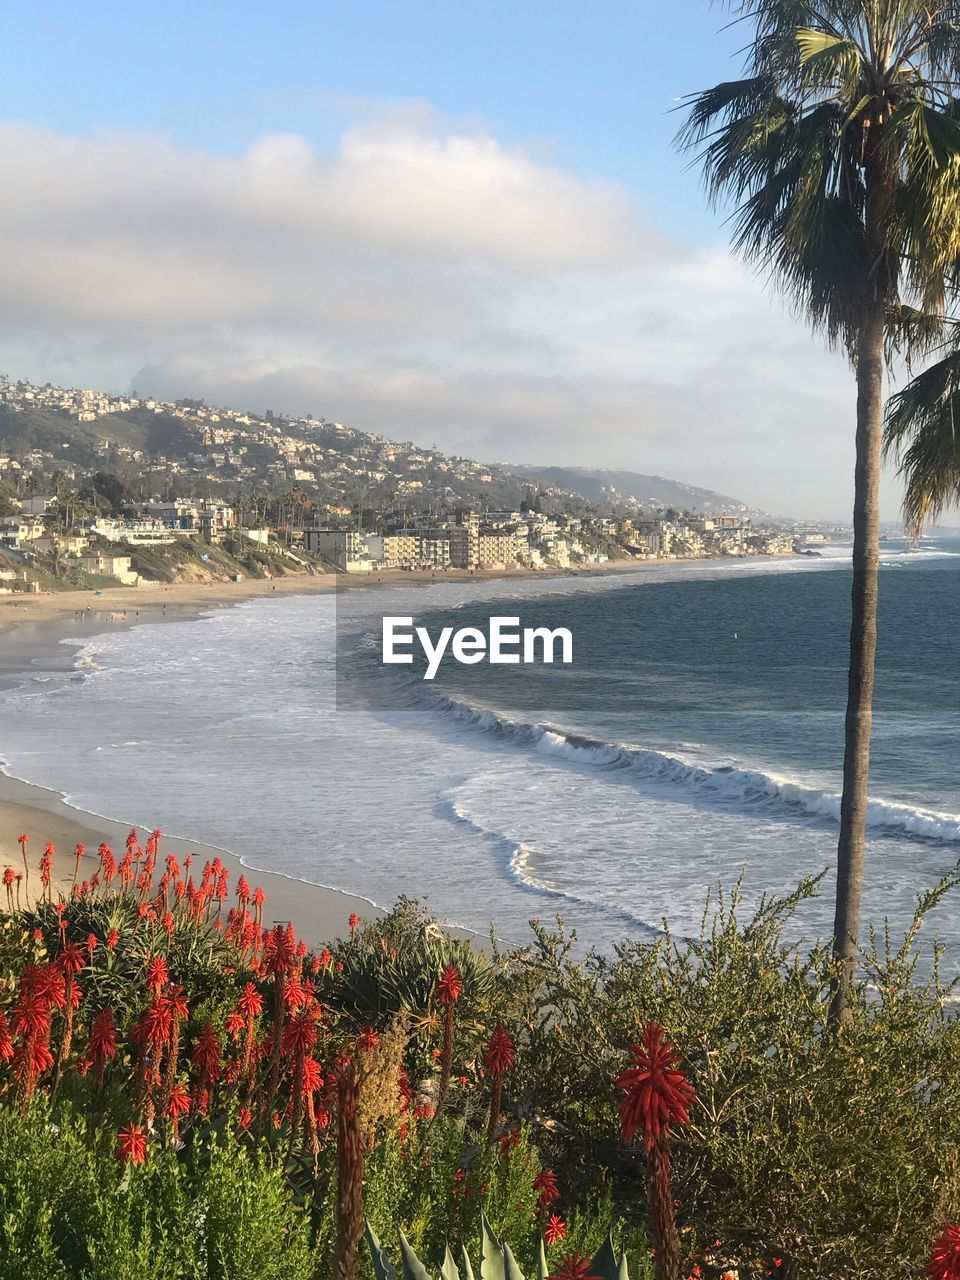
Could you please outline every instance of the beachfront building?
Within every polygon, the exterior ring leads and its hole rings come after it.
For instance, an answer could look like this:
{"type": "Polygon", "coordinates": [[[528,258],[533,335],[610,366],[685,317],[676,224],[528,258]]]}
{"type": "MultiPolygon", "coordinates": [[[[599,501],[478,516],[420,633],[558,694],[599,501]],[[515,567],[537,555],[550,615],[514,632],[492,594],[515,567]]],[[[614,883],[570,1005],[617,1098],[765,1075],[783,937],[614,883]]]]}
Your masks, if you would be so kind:
{"type": "Polygon", "coordinates": [[[136,586],[139,581],[139,575],[131,569],[131,556],[117,556],[101,552],[92,552],[80,556],[79,560],[81,569],[87,573],[117,578],[123,585],[136,586]]]}
{"type": "Polygon", "coordinates": [[[496,534],[481,534],[478,540],[478,559],[480,567],[489,568],[504,568],[516,566],[519,559],[518,539],[514,533],[498,533],[496,534]]]}
{"type": "Polygon", "coordinates": [[[420,563],[420,557],[419,536],[412,533],[400,533],[389,535],[385,535],[380,539],[382,547],[382,561],[385,568],[411,568],[420,563]]]}
{"type": "Polygon", "coordinates": [[[450,531],[442,530],[436,530],[422,534],[418,540],[418,555],[420,564],[427,567],[447,569],[453,563],[452,559],[450,531]]]}
{"type": "Polygon", "coordinates": [[[476,569],[480,563],[480,519],[476,512],[471,511],[463,514],[456,525],[451,527],[448,534],[449,540],[450,564],[457,568],[476,569]]]}
{"type": "Polygon", "coordinates": [[[364,535],[355,530],[343,529],[306,529],[304,533],[304,547],[307,552],[315,555],[328,562],[340,572],[368,572],[375,567],[376,561],[369,556],[364,535]]]}
{"type": "Polygon", "coordinates": [[[90,525],[90,533],[112,542],[124,542],[136,545],[144,545],[171,544],[180,538],[193,536],[192,530],[173,528],[156,519],[130,520],[101,517],[90,525]]]}

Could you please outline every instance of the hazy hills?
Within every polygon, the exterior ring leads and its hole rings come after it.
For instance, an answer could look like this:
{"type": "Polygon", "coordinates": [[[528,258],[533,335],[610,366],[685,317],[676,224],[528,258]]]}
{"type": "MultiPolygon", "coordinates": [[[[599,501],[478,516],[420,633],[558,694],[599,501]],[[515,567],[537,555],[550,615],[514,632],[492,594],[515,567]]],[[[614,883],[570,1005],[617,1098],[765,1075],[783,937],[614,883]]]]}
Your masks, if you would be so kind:
{"type": "Polygon", "coordinates": [[[742,501],[710,490],[686,484],[660,476],[613,470],[561,467],[520,466],[512,469],[529,478],[551,486],[570,490],[597,504],[635,507],[644,509],[667,508],[708,513],[731,512],[736,513],[745,512],[748,508],[742,501]]]}

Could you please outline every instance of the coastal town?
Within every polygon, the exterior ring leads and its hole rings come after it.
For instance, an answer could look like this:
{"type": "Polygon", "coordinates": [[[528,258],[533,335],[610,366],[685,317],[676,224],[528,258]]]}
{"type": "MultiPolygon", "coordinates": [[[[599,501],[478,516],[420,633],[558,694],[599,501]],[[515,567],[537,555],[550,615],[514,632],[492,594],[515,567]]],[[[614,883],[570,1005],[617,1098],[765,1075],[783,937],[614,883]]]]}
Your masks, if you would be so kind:
{"type": "Polygon", "coordinates": [[[689,511],[613,493],[602,503],[521,473],[366,433],[321,418],[249,413],[189,400],[168,401],[0,379],[0,591],[30,591],[204,578],[268,577],[293,572],[363,574],[387,570],[416,572],[567,571],[632,559],[810,555],[837,530],[763,519],[740,504],[689,511]]]}

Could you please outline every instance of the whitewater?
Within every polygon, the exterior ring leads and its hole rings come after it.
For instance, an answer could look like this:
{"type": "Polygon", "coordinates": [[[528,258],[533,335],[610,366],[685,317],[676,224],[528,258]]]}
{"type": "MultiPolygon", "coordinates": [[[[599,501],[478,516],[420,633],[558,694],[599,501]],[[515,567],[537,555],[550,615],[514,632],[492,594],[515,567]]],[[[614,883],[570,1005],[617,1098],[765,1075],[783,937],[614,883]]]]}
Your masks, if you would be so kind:
{"type": "MultiPolygon", "coordinates": [[[[434,912],[453,923],[519,941],[530,918],[562,915],[586,942],[605,947],[623,938],[652,936],[666,916],[677,934],[698,930],[707,894],[740,878],[748,908],[833,864],[839,806],[834,652],[802,651],[787,683],[808,663],[819,683],[783,705],[776,660],[758,684],[756,644],[781,654],[762,618],[793,598],[805,616],[848,592],[846,551],[822,558],[655,566],[636,574],[464,583],[252,601],[187,622],[139,626],[83,642],[68,674],[39,674],[8,695],[0,753],[9,774],[58,790],[75,806],[231,849],[250,865],[355,893],[386,907],[401,893],[427,899],[434,912]],[[382,613],[468,622],[493,611],[573,624],[587,661],[558,684],[549,670],[507,685],[503,671],[460,670],[434,689],[409,668],[383,668],[376,659],[382,613]],[[692,637],[691,618],[714,633],[704,661],[677,664],[675,630],[692,637]],[[630,647],[611,655],[589,643],[591,636],[615,639],[621,622],[630,647]]],[[[933,882],[960,858],[960,803],[950,769],[914,768],[917,758],[937,760],[956,726],[930,717],[955,691],[930,684],[952,655],[940,653],[908,706],[899,676],[891,719],[878,714],[879,773],[870,808],[870,854],[864,908],[867,920],[905,926],[919,889],[933,882]]],[[[884,553],[887,578],[956,589],[960,557],[950,546],[908,555],[903,546],[884,553]]],[[[828,877],[819,900],[802,908],[796,928],[807,937],[829,931],[831,885],[828,877]]],[[[944,908],[934,923],[960,970],[960,928],[944,908]]]]}

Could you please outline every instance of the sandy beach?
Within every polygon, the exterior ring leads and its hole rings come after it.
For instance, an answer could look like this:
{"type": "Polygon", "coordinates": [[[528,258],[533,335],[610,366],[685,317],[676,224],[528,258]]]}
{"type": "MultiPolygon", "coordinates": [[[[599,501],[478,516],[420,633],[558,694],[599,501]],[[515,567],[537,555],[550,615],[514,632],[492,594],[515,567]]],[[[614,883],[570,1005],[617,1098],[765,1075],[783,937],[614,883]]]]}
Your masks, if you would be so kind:
{"type": "MultiPolygon", "coordinates": [[[[0,690],[19,683],[26,674],[69,669],[76,649],[61,642],[140,624],[177,621],[268,594],[301,595],[334,590],[335,577],[298,575],[280,579],[196,585],[174,585],[146,590],[118,588],[97,594],[87,591],[5,597],[0,602],[0,690]]],[[[57,793],[0,773],[0,870],[9,865],[16,871],[23,867],[17,836],[24,832],[29,838],[27,849],[32,891],[39,887],[38,862],[46,842],[55,844],[54,875],[55,892],[69,893],[73,880],[77,842],[94,852],[102,841],[122,852],[131,823],[92,815],[67,805],[57,793]]],[[[380,913],[366,900],[276,874],[245,869],[239,859],[227,852],[184,839],[164,837],[160,850],[182,857],[191,852],[199,864],[218,854],[230,871],[232,883],[243,869],[253,886],[261,885],[267,895],[265,921],[292,921],[299,935],[314,945],[348,931],[348,918],[353,911],[368,917],[380,913]]],[[[81,861],[80,880],[94,872],[97,862],[88,855],[81,861]]]]}

